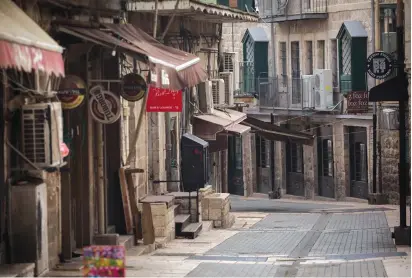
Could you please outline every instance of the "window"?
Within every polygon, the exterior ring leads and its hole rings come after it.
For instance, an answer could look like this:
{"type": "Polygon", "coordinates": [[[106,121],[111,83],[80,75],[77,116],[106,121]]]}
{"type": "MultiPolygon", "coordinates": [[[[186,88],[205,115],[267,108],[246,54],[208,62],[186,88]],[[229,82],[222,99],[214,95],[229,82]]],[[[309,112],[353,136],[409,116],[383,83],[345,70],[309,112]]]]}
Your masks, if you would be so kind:
{"type": "Polygon", "coordinates": [[[290,163],[291,163],[290,167],[290,171],[296,173],[303,173],[303,149],[302,145],[299,145],[295,143],[290,143],[290,163]]]}
{"type": "Polygon", "coordinates": [[[242,138],[240,137],[236,137],[235,140],[235,166],[237,170],[241,170],[242,168],[242,138]]]}
{"type": "Polygon", "coordinates": [[[270,146],[269,148],[270,141],[266,140],[260,136],[256,134],[256,156],[258,167],[264,168],[268,168],[270,165],[270,146]]]}
{"type": "Polygon", "coordinates": [[[295,41],[296,42],[291,42],[291,58],[292,80],[292,104],[299,104],[301,101],[301,93],[300,86],[301,88],[300,71],[300,49],[299,42],[295,41]]]}
{"type": "Polygon", "coordinates": [[[368,174],[367,167],[367,153],[366,144],[362,143],[356,143],[355,146],[355,180],[358,181],[367,181],[367,172],[368,174]]]}
{"type": "Polygon", "coordinates": [[[281,80],[283,84],[281,85],[286,86],[287,80],[287,55],[286,42],[280,42],[279,45],[279,57],[281,65],[281,70],[280,68],[281,76],[281,80]]]}
{"type": "Polygon", "coordinates": [[[318,41],[317,42],[317,68],[319,69],[323,69],[327,68],[325,66],[325,42],[324,40],[320,40],[318,41]]]}
{"type": "Polygon", "coordinates": [[[338,74],[337,55],[337,41],[338,40],[334,39],[332,40],[331,41],[331,65],[333,80],[333,87],[336,88],[338,87],[338,74]]]}
{"type": "Polygon", "coordinates": [[[306,64],[306,68],[305,73],[308,75],[312,75],[313,73],[313,45],[312,41],[307,41],[305,42],[306,46],[306,55],[307,59],[306,64]]]}
{"type": "Polygon", "coordinates": [[[322,164],[323,176],[327,176],[332,177],[333,175],[333,158],[332,141],[329,139],[324,139],[322,142],[322,164]]]}

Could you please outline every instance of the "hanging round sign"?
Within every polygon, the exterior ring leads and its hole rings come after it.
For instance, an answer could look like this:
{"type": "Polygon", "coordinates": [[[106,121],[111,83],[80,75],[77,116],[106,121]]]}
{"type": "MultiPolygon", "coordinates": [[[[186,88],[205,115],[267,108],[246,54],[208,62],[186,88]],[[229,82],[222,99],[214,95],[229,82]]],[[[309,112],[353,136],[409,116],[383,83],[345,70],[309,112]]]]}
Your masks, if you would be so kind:
{"type": "Polygon", "coordinates": [[[103,124],[110,124],[116,122],[120,117],[121,107],[119,98],[116,95],[109,91],[106,91],[102,86],[98,85],[90,89],[90,99],[89,103],[91,114],[95,120],[103,124]]]}
{"type": "Polygon", "coordinates": [[[392,72],[394,67],[393,60],[390,54],[383,52],[374,52],[368,57],[367,62],[367,71],[369,75],[373,78],[381,80],[386,78],[391,75],[392,72]]]}
{"type": "Polygon", "coordinates": [[[84,81],[80,77],[72,75],[68,75],[62,80],[58,91],[57,92],[57,96],[61,103],[63,109],[72,109],[76,108],[81,105],[84,99],[86,91],[86,85],[84,81]]]}
{"type": "Polygon", "coordinates": [[[144,78],[140,75],[133,73],[132,73],[125,75],[123,78],[123,87],[121,92],[121,96],[128,101],[134,102],[138,101],[143,98],[146,93],[147,89],[147,84],[144,78]]]}

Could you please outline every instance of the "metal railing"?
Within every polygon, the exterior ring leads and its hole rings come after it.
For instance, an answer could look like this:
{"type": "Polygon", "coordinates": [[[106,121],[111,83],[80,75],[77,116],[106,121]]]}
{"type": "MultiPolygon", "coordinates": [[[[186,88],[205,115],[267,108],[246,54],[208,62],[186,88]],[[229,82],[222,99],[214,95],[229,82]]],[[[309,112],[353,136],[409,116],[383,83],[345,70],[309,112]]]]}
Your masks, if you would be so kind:
{"type": "Polygon", "coordinates": [[[259,8],[260,13],[263,18],[275,17],[300,15],[307,14],[322,14],[327,13],[328,4],[328,0],[261,0],[259,8]]]}
{"type": "MultiPolygon", "coordinates": [[[[285,76],[281,75],[276,77],[261,77],[245,81],[244,79],[242,84],[248,83],[249,84],[255,84],[255,87],[248,90],[248,88],[240,86],[242,93],[245,94],[253,95],[258,99],[257,104],[260,109],[283,109],[306,110],[315,110],[319,107],[317,103],[319,97],[315,90],[305,90],[302,77],[285,76]]],[[[332,105],[336,105],[339,93],[337,92],[332,95],[334,100],[332,105]]],[[[323,108],[322,110],[328,109],[333,107],[323,108]]]]}

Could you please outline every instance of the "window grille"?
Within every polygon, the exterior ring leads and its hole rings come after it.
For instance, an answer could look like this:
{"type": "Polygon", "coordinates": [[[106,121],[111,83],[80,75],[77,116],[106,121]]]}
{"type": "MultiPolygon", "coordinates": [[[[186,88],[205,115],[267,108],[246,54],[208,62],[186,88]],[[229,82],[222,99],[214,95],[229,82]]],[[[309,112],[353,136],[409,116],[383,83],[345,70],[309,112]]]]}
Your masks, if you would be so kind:
{"type": "Polygon", "coordinates": [[[318,41],[317,42],[318,53],[317,58],[317,68],[320,69],[324,69],[326,68],[325,63],[325,42],[324,40],[320,40],[318,41]]]}
{"type": "Polygon", "coordinates": [[[331,66],[333,79],[333,87],[336,88],[338,87],[338,73],[337,54],[337,40],[335,39],[333,40],[331,40],[331,64],[332,62],[331,66]]]}
{"type": "Polygon", "coordinates": [[[242,138],[240,137],[236,137],[235,140],[235,166],[237,170],[241,170],[243,168],[242,165],[242,138]]]}
{"type": "Polygon", "coordinates": [[[281,85],[286,86],[287,82],[287,55],[286,42],[280,42],[279,45],[279,53],[281,65],[281,80],[283,84],[281,85]]]}
{"type": "Polygon", "coordinates": [[[342,74],[347,75],[351,75],[351,39],[348,33],[346,31],[345,34],[343,36],[341,41],[342,45],[342,68],[342,74]]]}
{"type": "Polygon", "coordinates": [[[333,175],[333,156],[332,141],[329,139],[324,139],[322,143],[322,150],[323,172],[323,176],[327,176],[332,177],[333,175]]]}
{"type": "Polygon", "coordinates": [[[356,143],[355,146],[355,174],[355,180],[358,181],[367,181],[367,172],[368,174],[367,165],[367,153],[366,144],[362,143],[356,143]]]}
{"type": "Polygon", "coordinates": [[[303,173],[303,146],[295,143],[290,143],[290,161],[291,165],[290,166],[291,172],[298,173],[303,173]]]}
{"type": "Polygon", "coordinates": [[[256,134],[256,147],[257,161],[258,167],[263,168],[268,168],[270,165],[270,155],[269,151],[270,147],[269,148],[270,141],[266,140],[260,136],[256,134]]]}
{"type": "Polygon", "coordinates": [[[291,42],[291,58],[292,80],[292,104],[299,104],[301,101],[301,90],[300,69],[300,49],[299,42],[295,41],[296,42],[291,42]]]}
{"type": "Polygon", "coordinates": [[[312,41],[306,41],[306,53],[307,61],[306,70],[306,74],[311,75],[313,74],[313,45],[312,41]]]}

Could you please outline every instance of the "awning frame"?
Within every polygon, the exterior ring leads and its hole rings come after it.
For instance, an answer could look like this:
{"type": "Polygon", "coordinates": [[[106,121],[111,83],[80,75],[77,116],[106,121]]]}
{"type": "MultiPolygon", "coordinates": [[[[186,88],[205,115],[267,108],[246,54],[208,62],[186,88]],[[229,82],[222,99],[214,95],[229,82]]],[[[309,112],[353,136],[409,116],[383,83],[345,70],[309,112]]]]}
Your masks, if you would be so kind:
{"type": "Polygon", "coordinates": [[[252,117],[246,117],[248,118],[241,123],[250,127],[251,127],[253,132],[257,133],[268,140],[277,141],[288,141],[300,143],[306,145],[313,145],[313,143],[315,136],[310,134],[305,133],[291,130],[268,123],[264,122],[252,117]]]}

